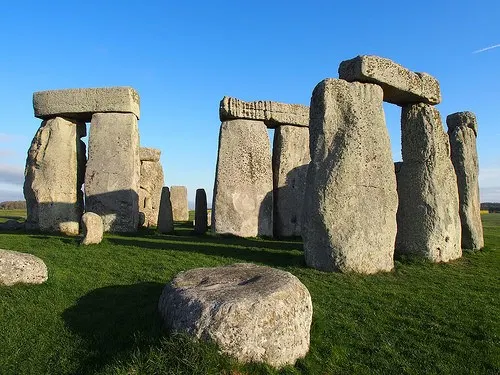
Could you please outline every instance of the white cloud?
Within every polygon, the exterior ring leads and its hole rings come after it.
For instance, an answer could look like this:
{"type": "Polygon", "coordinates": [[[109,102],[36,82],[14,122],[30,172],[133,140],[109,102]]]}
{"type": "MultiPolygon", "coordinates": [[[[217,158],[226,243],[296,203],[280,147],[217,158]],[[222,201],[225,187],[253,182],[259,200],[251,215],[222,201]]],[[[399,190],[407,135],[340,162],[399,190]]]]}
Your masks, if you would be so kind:
{"type": "Polygon", "coordinates": [[[493,187],[481,188],[480,186],[480,201],[483,202],[491,202],[500,203],[500,187],[493,187]]]}
{"type": "Polygon", "coordinates": [[[500,187],[500,168],[492,167],[494,168],[480,168],[479,173],[479,182],[480,186],[485,188],[496,187],[500,187]]]}
{"type": "Polygon", "coordinates": [[[22,185],[24,181],[24,171],[23,167],[19,166],[3,164],[0,164],[0,183],[5,183],[15,185],[22,185]]]}
{"type": "Polygon", "coordinates": [[[24,199],[22,186],[17,185],[0,183],[0,202],[7,201],[25,200],[24,199]]]}
{"type": "Polygon", "coordinates": [[[484,48],[471,52],[474,54],[483,52],[489,50],[500,47],[500,44],[495,44],[497,45],[494,45],[484,48]]]}

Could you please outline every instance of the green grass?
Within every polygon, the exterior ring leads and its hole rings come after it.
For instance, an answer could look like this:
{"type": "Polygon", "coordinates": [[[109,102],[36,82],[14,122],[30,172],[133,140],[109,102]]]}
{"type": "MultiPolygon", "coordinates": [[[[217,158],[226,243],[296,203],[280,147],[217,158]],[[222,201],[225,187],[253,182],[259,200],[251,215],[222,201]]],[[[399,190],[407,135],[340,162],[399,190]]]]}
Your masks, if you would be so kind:
{"type": "Polygon", "coordinates": [[[369,276],[349,274],[327,274],[305,267],[300,242],[228,238],[192,235],[190,224],[178,225],[176,235],[166,236],[145,230],[134,236],[107,235],[100,245],[80,247],[76,238],[42,234],[0,233],[0,248],[29,252],[43,258],[51,275],[46,283],[38,286],[0,287],[0,374],[308,374],[499,374],[500,367],[500,214],[482,215],[484,221],[486,248],[479,252],[465,252],[462,259],[446,264],[434,264],[418,261],[397,261],[395,272],[369,276]],[[156,308],[163,286],[179,271],[202,266],[213,266],[243,261],[273,266],[293,273],[307,286],[312,296],[314,309],[310,353],[294,366],[277,371],[260,364],[240,365],[230,358],[220,355],[214,345],[195,342],[182,335],[170,335],[163,331],[156,308]]]}
{"type": "Polygon", "coordinates": [[[6,222],[7,220],[12,219],[18,221],[24,221],[26,218],[26,210],[2,210],[4,209],[0,210],[0,223],[6,222]]]}

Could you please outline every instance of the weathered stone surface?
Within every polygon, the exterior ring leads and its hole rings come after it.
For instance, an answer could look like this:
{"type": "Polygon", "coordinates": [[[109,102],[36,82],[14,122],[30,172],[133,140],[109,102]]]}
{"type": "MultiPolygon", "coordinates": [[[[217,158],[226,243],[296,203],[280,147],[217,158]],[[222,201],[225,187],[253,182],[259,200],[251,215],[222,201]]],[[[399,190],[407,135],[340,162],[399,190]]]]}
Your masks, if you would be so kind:
{"type": "Polygon", "coordinates": [[[310,161],[309,142],[309,128],[283,125],[275,129],[273,147],[273,188],[274,216],[273,220],[274,224],[274,236],[280,237],[295,236],[300,236],[301,232],[302,210],[308,165],[310,161]]]}
{"type": "Polygon", "coordinates": [[[228,97],[224,97],[220,103],[219,117],[222,122],[236,119],[259,120],[264,122],[268,128],[272,128],[284,124],[308,127],[309,123],[309,108],[303,105],[282,103],[269,101],[261,101],[247,102],[234,98],[228,97]]]}
{"type": "Polygon", "coordinates": [[[329,271],[372,273],[391,270],[393,266],[394,241],[396,233],[397,191],[389,137],[385,122],[382,104],[382,90],[378,85],[347,82],[343,80],[327,79],[318,84],[314,90],[311,101],[310,144],[311,160],[308,171],[304,204],[302,236],[304,241],[305,258],[308,265],[320,270],[329,271]]]}
{"type": "Polygon", "coordinates": [[[339,67],[339,78],[351,82],[355,81],[367,83],[374,83],[379,85],[383,88],[384,94],[384,101],[399,105],[404,105],[414,103],[440,104],[441,100],[441,95],[439,83],[435,78],[426,73],[415,73],[388,59],[376,56],[364,55],[342,62],[339,67]]]}
{"type": "Polygon", "coordinates": [[[207,231],[208,225],[207,204],[207,200],[206,193],[204,189],[197,189],[195,199],[195,216],[194,231],[199,234],[203,234],[207,231]]]}
{"type": "Polygon", "coordinates": [[[161,154],[161,150],[153,148],[140,147],[140,159],[141,161],[145,161],[158,162],[160,159],[161,154]]]}
{"type": "Polygon", "coordinates": [[[137,230],[139,219],[138,197],[140,174],[139,145],[139,136],[136,116],[132,114],[110,113],[96,113],[92,117],[89,139],[89,159],[87,165],[85,179],[86,210],[101,215],[105,231],[118,232],[133,232],[137,230]]]}
{"type": "Polygon", "coordinates": [[[82,215],[82,233],[83,237],[81,243],[83,245],[99,244],[102,241],[104,229],[103,224],[101,217],[97,214],[92,212],[87,212],[82,215]]]}
{"type": "Polygon", "coordinates": [[[159,301],[159,309],[168,329],[187,333],[198,338],[208,339],[216,342],[222,351],[235,357],[241,362],[264,362],[277,367],[289,364],[294,364],[297,359],[305,356],[309,348],[312,308],[311,297],[306,287],[294,276],[287,272],[267,267],[248,264],[235,264],[230,266],[211,268],[199,268],[180,273],[164,289],[159,301]]]}
{"type": "Polygon", "coordinates": [[[139,206],[140,212],[144,213],[145,221],[143,225],[147,227],[152,226],[157,226],[158,214],[160,204],[161,192],[164,181],[163,169],[159,161],[141,161],[140,177],[139,206]]]}
{"type": "Polygon", "coordinates": [[[401,254],[406,254],[424,257],[434,262],[444,262],[461,257],[460,237],[459,199],[456,178],[450,158],[450,151],[448,138],[443,129],[439,111],[435,108],[426,104],[416,104],[403,107],[401,120],[402,126],[402,150],[403,162],[399,167],[397,174],[397,181],[399,204],[397,216],[398,228],[396,240],[396,253],[401,254]]]}
{"type": "Polygon", "coordinates": [[[173,233],[174,231],[173,219],[172,206],[170,198],[170,192],[168,187],[163,187],[162,190],[158,218],[157,229],[159,233],[168,234],[173,233]]]}
{"type": "Polygon", "coordinates": [[[18,283],[35,284],[40,284],[44,282],[48,279],[48,272],[45,263],[39,258],[30,254],[7,250],[0,249],[0,285],[10,286],[18,283]]]}
{"type": "Polygon", "coordinates": [[[171,199],[173,218],[174,222],[181,221],[185,221],[189,220],[189,214],[187,194],[187,188],[184,186],[171,186],[170,191],[170,201],[171,199]]]}
{"type": "Polygon", "coordinates": [[[85,124],[57,117],[49,120],[43,121],[32,142],[28,153],[25,172],[24,193],[27,204],[27,229],[38,229],[45,232],[59,232],[69,235],[78,235],[83,206],[83,194],[81,190],[82,181],[81,177],[85,170],[85,146],[79,139],[85,124]]]}
{"type": "Polygon", "coordinates": [[[212,211],[212,229],[215,233],[224,234],[231,234],[243,237],[272,236],[272,168],[269,136],[265,125],[262,121],[242,120],[232,120],[223,122],[220,129],[218,155],[212,211]]]}
{"type": "Polygon", "coordinates": [[[33,93],[33,102],[35,117],[46,119],[57,116],[75,119],[79,121],[90,122],[94,113],[106,113],[110,112],[123,113],[133,113],[138,119],[140,116],[140,101],[138,93],[132,87],[110,87],[106,88],[87,88],[56,90],[42,91],[33,93]]]}
{"type": "Polygon", "coordinates": [[[446,120],[451,149],[451,157],[457,178],[459,197],[459,210],[461,222],[461,247],[469,249],[481,249],[484,245],[483,230],[480,213],[480,202],[478,177],[479,171],[479,167],[476,143],[477,131],[477,121],[475,115],[471,112],[459,112],[449,115],[446,120]]]}

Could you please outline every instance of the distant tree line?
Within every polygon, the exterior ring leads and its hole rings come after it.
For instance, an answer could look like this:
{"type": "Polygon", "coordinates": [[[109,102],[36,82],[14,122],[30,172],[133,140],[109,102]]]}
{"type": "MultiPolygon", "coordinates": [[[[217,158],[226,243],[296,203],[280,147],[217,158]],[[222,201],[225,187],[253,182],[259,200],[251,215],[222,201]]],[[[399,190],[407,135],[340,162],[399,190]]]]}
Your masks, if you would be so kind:
{"type": "Polygon", "coordinates": [[[487,210],[491,213],[500,213],[500,203],[493,203],[488,202],[484,203],[480,203],[482,204],[480,206],[481,210],[487,210]]]}
{"type": "Polygon", "coordinates": [[[11,210],[19,210],[26,209],[26,201],[3,201],[5,202],[0,202],[0,209],[11,210]]]}

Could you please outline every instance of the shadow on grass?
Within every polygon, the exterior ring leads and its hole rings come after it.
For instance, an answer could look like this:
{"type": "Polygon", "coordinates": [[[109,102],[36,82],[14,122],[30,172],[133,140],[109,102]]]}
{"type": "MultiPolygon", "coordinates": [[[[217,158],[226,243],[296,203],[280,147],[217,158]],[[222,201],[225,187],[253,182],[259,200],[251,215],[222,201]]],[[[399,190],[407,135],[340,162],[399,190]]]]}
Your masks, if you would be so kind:
{"type": "Polygon", "coordinates": [[[157,304],[164,285],[157,283],[148,282],[129,285],[110,286],[94,290],[80,298],[75,305],[65,310],[62,315],[66,325],[70,330],[82,338],[86,345],[85,351],[90,354],[81,361],[77,374],[84,374],[93,373],[115,360],[136,350],[158,343],[162,334],[162,326],[157,310],[157,304]]]}

